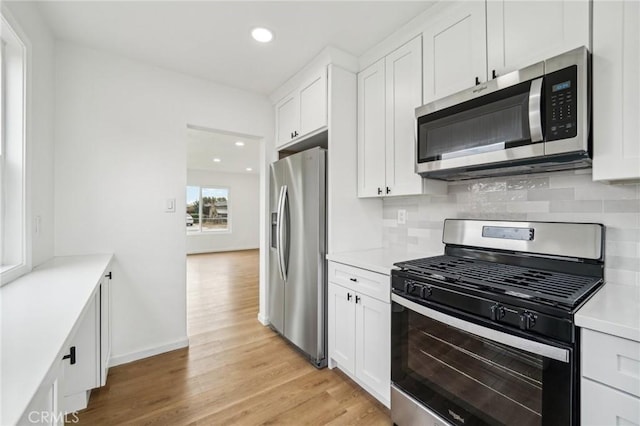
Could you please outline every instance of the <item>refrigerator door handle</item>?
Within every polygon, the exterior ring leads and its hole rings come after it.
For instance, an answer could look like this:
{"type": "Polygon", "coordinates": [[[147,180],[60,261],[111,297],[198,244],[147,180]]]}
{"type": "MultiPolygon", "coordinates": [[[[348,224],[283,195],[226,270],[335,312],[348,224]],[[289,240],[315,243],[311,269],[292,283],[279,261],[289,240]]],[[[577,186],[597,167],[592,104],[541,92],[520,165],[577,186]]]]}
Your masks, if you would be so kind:
{"type": "Polygon", "coordinates": [[[285,265],[284,234],[284,216],[285,204],[287,193],[287,186],[283,185],[280,190],[279,200],[278,205],[278,213],[277,228],[278,262],[281,277],[285,282],[287,277],[287,273],[285,265]]]}

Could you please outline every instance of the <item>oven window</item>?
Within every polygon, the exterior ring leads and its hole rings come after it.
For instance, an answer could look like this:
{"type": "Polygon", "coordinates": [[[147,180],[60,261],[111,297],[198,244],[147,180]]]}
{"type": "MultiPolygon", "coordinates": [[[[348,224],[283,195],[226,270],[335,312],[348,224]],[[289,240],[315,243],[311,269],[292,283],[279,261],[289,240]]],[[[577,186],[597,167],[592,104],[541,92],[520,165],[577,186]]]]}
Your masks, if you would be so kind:
{"type": "Polygon", "coordinates": [[[528,112],[530,82],[526,82],[497,92],[418,118],[418,161],[423,162],[460,157],[498,150],[531,143],[528,112]]]}
{"type": "Polygon", "coordinates": [[[571,408],[571,365],[488,340],[452,327],[419,314],[394,303],[392,322],[394,343],[392,347],[392,380],[395,385],[453,424],[467,425],[519,425],[524,426],[570,424],[571,408]]]}

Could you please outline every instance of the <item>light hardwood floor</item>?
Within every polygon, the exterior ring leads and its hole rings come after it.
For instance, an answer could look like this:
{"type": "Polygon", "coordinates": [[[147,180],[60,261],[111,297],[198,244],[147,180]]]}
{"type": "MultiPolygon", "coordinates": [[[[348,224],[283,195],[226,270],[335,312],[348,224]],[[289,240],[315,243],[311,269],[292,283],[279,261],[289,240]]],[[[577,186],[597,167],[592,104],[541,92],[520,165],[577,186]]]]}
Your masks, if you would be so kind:
{"type": "Polygon", "coordinates": [[[313,425],[390,424],[389,411],[338,370],[317,370],[272,331],[258,322],[258,250],[188,256],[187,260],[188,282],[188,328],[190,347],[116,367],[110,370],[106,387],[93,391],[88,408],[79,414],[80,424],[89,425],[150,424],[165,425],[199,424],[203,425],[308,424],[313,425]]]}

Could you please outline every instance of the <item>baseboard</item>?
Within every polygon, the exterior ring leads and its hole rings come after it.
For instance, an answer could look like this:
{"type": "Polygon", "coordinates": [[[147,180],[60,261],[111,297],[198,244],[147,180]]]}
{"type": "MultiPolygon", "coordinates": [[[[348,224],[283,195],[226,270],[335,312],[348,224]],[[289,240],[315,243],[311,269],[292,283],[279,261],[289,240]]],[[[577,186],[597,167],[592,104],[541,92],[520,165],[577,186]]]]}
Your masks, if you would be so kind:
{"type": "Polygon", "coordinates": [[[263,325],[267,327],[270,323],[267,317],[263,315],[263,314],[259,312],[257,317],[259,322],[263,325]]]}
{"type": "Polygon", "coordinates": [[[260,248],[258,247],[238,247],[236,248],[214,249],[209,249],[192,251],[188,251],[186,255],[199,254],[214,253],[229,252],[238,251],[257,250],[260,248]]]}
{"type": "Polygon", "coordinates": [[[124,355],[114,356],[109,359],[109,367],[113,367],[142,359],[163,353],[190,346],[188,337],[186,337],[177,341],[163,345],[139,351],[129,353],[124,355]]]}

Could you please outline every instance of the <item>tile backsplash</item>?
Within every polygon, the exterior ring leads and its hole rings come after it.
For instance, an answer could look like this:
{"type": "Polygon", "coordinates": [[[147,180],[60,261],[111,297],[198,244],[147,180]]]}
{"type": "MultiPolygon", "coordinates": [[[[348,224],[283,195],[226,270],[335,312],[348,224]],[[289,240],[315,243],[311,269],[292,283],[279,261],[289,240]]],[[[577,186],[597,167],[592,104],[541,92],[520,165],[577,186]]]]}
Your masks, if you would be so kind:
{"type": "Polygon", "coordinates": [[[403,248],[431,255],[443,252],[442,229],[444,218],[485,219],[527,221],[593,222],[606,225],[605,262],[606,281],[613,283],[630,283],[640,285],[640,184],[611,185],[592,181],[591,169],[454,182],[448,183],[448,196],[420,196],[389,198],[384,199],[383,220],[385,246],[403,248]],[[406,224],[397,224],[397,215],[399,208],[407,211],[406,224]]]}

